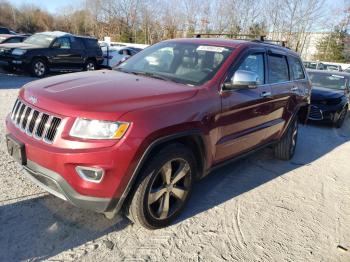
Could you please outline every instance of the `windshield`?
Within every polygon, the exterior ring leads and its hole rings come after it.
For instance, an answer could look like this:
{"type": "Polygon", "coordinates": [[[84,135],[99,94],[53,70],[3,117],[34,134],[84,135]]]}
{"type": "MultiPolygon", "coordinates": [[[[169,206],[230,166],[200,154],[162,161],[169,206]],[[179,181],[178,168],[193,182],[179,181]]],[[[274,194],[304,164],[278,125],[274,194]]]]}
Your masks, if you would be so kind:
{"type": "Polygon", "coordinates": [[[36,45],[43,47],[49,47],[51,43],[55,38],[55,37],[49,35],[41,34],[35,34],[29,37],[25,40],[24,39],[24,43],[36,45]]]}
{"type": "Polygon", "coordinates": [[[231,53],[233,48],[215,46],[203,45],[188,43],[177,43],[165,42],[154,45],[148,48],[127,60],[115,69],[128,73],[141,74],[147,76],[190,85],[200,85],[211,79],[216,73],[220,67],[231,53]]]}
{"type": "Polygon", "coordinates": [[[344,90],[346,88],[347,84],[347,80],[344,76],[332,74],[331,75],[325,74],[321,74],[313,73],[309,72],[308,74],[313,85],[327,88],[344,90]]]}

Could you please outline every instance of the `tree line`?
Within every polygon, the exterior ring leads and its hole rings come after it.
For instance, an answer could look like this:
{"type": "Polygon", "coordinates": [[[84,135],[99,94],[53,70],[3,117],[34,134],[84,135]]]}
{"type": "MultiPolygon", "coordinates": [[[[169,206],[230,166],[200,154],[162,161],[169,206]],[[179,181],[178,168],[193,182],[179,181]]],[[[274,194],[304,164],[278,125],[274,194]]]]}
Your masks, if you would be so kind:
{"type": "MultiPolygon", "coordinates": [[[[337,19],[330,19],[329,13],[324,0],[184,0],[81,0],[78,8],[65,7],[55,14],[51,14],[37,6],[29,5],[24,5],[17,7],[5,0],[0,0],[0,26],[5,26],[19,32],[32,33],[43,31],[59,30],[77,34],[94,36],[101,39],[105,36],[109,36],[115,41],[131,42],[147,44],[152,44],[165,39],[180,37],[189,37],[196,33],[225,33],[235,36],[239,34],[264,35],[278,40],[282,39],[286,41],[289,47],[300,53],[304,50],[310,32],[317,30],[331,30],[337,25],[331,23],[338,22],[339,14],[337,14],[337,19]]],[[[341,16],[345,18],[348,11],[344,6],[341,16]]]]}

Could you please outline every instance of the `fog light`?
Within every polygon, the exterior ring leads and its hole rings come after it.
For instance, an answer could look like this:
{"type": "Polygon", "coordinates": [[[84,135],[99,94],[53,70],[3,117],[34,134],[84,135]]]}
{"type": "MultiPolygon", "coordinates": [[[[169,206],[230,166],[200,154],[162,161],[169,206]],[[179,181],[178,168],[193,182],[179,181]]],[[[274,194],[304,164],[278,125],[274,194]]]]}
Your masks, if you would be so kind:
{"type": "Polygon", "coordinates": [[[90,182],[99,183],[103,178],[104,174],[104,170],[100,168],[89,167],[77,166],[76,169],[76,171],[81,178],[90,182]]]}

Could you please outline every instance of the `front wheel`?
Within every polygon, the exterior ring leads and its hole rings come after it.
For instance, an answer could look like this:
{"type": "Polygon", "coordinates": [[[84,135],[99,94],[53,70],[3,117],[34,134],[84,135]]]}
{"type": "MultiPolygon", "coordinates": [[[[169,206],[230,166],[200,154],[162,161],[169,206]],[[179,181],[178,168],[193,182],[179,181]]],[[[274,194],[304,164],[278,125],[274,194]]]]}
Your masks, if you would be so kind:
{"type": "Polygon", "coordinates": [[[348,110],[348,109],[347,105],[344,109],[343,107],[343,110],[340,112],[338,120],[336,121],[334,125],[335,125],[336,128],[341,128],[346,118],[348,110]]]}
{"type": "Polygon", "coordinates": [[[297,116],[296,118],[292,120],[292,122],[288,128],[288,129],[285,134],[275,147],[275,157],[282,160],[290,160],[293,156],[294,155],[297,142],[298,134],[298,121],[297,116]]]}
{"type": "Polygon", "coordinates": [[[34,59],[31,64],[30,67],[30,72],[32,76],[41,78],[44,77],[47,72],[47,65],[45,61],[41,59],[34,59]]]}
{"type": "Polygon", "coordinates": [[[128,216],[133,222],[149,229],[155,229],[164,227],[170,225],[173,220],[178,216],[184,207],[188,200],[192,189],[192,185],[196,170],[195,165],[195,159],[191,151],[181,144],[175,144],[166,147],[157,154],[153,156],[141,174],[141,178],[132,197],[129,205],[127,209],[128,216]]]}

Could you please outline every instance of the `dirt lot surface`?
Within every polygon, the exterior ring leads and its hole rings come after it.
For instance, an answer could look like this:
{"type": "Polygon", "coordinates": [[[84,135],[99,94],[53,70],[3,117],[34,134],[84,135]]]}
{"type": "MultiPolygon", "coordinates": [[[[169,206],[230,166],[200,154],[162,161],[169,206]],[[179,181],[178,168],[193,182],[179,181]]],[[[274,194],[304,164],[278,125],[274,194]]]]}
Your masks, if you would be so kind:
{"type": "Polygon", "coordinates": [[[292,161],[286,162],[275,160],[269,148],[240,161],[229,165],[216,171],[196,185],[193,195],[185,211],[175,224],[167,228],[155,231],[149,231],[130,224],[126,218],[118,217],[111,221],[98,214],[76,208],[61,200],[47,194],[22,176],[21,169],[7,154],[4,138],[5,130],[4,120],[6,115],[11,109],[20,86],[32,78],[0,75],[0,251],[0,261],[35,261],[39,260],[60,261],[236,261],[350,261],[350,118],[341,129],[312,125],[301,127],[296,154],[292,161]]]}

